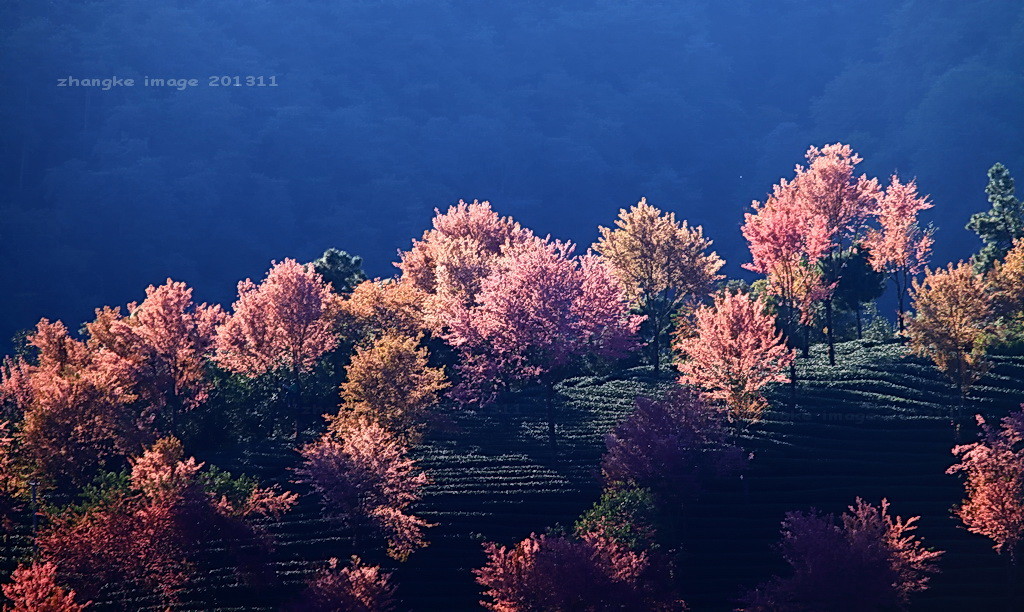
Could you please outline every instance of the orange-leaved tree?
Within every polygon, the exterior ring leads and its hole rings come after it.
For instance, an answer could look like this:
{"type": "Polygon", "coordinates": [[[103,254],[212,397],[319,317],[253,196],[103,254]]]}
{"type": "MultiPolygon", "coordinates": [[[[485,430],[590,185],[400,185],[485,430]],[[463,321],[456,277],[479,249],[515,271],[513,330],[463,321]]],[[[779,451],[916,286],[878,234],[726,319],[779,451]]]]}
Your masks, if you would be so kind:
{"type": "Polygon", "coordinates": [[[716,282],[723,277],[716,273],[725,263],[715,252],[707,252],[713,242],[704,237],[701,226],[691,227],[685,221],[677,222],[674,213],[664,213],[643,199],[629,210],[621,209],[614,228],[599,227],[600,237],[592,249],[609,262],[614,273],[623,284],[628,299],[647,319],[644,324],[650,331],[652,360],[656,372],[660,366],[663,335],[671,329],[673,314],[688,300],[698,302],[709,294],[716,282]]]}
{"type": "Polygon", "coordinates": [[[76,602],[76,591],[68,590],[58,584],[55,564],[37,562],[21,566],[14,570],[11,583],[2,586],[3,594],[12,603],[3,607],[6,612],[79,612],[86,609],[90,602],[80,604],[76,602]]]}
{"type": "Polygon", "coordinates": [[[429,367],[427,348],[420,346],[420,338],[386,333],[368,344],[357,348],[346,370],[346,381],[341,386],[342,407],[335,419],[337,425],[353,419],[369,419],[411,442],[418,441],[430,409],[437,403],[439,393],[449,386],[443,368],[429,367]]]}
{"type": "Polygon", "coordinates": [[[930,358],[942,372],[946,374],[957,387],[960,396],[954,424],[958,433],[962,411],[969,389],[987,370],[986,351],[999,331],[996,325],[995,306],[988,285],[983,277],[976,273],[970,264],[961,262],[957,265],[949,264],[946,269],[926,270],[923,280],[914,280],[912,286],[915,317],[908,322],[907,331],[912,349],[916,354],[930,358]]]}

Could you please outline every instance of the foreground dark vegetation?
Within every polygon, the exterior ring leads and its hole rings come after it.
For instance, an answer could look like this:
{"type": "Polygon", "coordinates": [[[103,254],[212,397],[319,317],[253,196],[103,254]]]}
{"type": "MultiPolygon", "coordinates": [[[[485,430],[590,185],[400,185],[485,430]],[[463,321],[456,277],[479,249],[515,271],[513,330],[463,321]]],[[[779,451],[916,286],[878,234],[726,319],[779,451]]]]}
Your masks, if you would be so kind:
{"type": "Polygon", "coordinates": [[[854,172],[861,160],[849,146],[810,147],[806,163],[753,206],[742,224],[757,282],[727,280],[704,232],[641,200],[600,233],[590,251],[536,234],[482,202],[460,203],[436,215],[432,228],[400,255],[396,278],[365,280],[359,258],[333,249],[309,264],[276,261],[261,281],[243,280],[232,308],[194,303],[189,286],[169,280],[126,308],[104,307],[77,333],[45,319],[26,333],[0,371],[0,480],[8,580],[3,592],[12,610],[97,608],[359,610],[488,608],[494,610],[642,609],[855,610],[1017,605],[1017,551],[1024,532],[1024,425],[1020,320],[1024,311],[1024,212],[1006,167],[995,165],[986,191],[993,207],[969,219],[984,245],[972,261],[927,268],[934,235],[917,217],[933,203],[896,174],[885,183],[854,172]],[[888,278],[896,291],[895,325],[876,311],[888,278]]]}

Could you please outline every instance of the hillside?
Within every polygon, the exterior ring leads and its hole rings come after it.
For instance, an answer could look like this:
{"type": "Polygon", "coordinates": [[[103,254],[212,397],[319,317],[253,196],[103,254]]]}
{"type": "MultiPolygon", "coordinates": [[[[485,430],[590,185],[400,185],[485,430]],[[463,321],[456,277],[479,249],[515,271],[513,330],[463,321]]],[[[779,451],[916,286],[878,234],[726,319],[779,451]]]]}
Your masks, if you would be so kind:
{"type": "MultiPolygon", "coordinates": [[[[681,591],[693,610],[728,610],[735,596],[782,568],[773,547],[784,512],[814,507],[838,513],[858,495],[873,503],[886,496],[897,515],[922,515],[919,532],[928,544],[948,551],[932,589],[916,600],[915,610],[980,609],[998,605],[1002,593],[1003,563],[984,538],[966,533],[948,513],[962,493],[956,478],[944,474],[954,440],[948,416],[957,394],[930,364],[905,355],[902,344],[861,342],[838,345],[839,366],[828,367],[821,347],[799,362],[798,405],[790,407],[788,386],[773,390],[773,409],[741,435],[744,446],[756,455],[745,478],[717,483],[681,520],[683,547],[678,558],[681,591]]],[[[605,432],[630,412],[635,395],[654,392],[669,379],[652,377],[649,368],[636,368],[608,376],[571,378],[558,385],[559,448],[554,456],[548,446],[540,398],[527,395],[486,414],[460,414],[416,450],[417,459],[432,479],[418,513],[438,525],[427,532],[431,545],[397,567],[388,559],[373,558],[393,567],[405,607],[414,610],[473,610],[479,595],[470,570],[483,564],[481,542],[491,540],[507,544],[556,524],[568,526],[597,499],[600,489],[598,467],[605,432]]],[[[271,609],[289,597],[309,571],[307,561],[351,554],[351,535],[323,520],[314,498],[309,497],[279,522],[266,524],[278,542],[274,555],[281,585],[265,584],[255,597],[224,569],[210,568],[188,593],[182,609],[204,609],[212,599],[223,603],[222,609],[271,609]]],[[[998,417],[1024,399],[1024,357],[994,357],[992,370],[973,391],[969,411],[998,417]]],[[[246,472],[288,484],[295,454],[283,446],[240,460],[208,458],[228,469],[246,472]]],[[[147,601],[112,602],[121,596],[111,593],[112,601],[98,602],[95,609],[122,609],[124,605],[143,607],[147,601]]],[[[963,439],[973,439],[975,428],[967,425],[963,439]]]]}

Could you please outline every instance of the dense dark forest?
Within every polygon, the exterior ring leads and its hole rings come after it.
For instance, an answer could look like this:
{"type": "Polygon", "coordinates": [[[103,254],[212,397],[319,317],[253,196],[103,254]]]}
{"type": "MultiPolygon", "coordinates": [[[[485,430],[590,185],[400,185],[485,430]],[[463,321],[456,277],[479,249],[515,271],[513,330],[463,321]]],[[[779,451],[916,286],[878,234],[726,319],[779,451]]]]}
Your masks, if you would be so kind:
{"type": "Polygon", "coordinates": [[[42,315],[76,321],[88,318],[94,305],[140,298],[139,288],[171,276],[194,284],[201,299],[227,301],[238,278],[258,275],[273,258],[311,259],[332,245],[363,256],[370,274],[390,276],[395,253],[424,227],[434,211],[458,200],[488,199],[529,226],[589,245],[596,225],[640,197],[704,226],[735,275],[745,250],[736,227],[742,211],[799,161],[808,143],[849,142],[866,159],[864,172],[917,177],[940,206],[925,214],[939,225],[937,259],[954,260],[977,250],[976,238],[960,228],[970,213],[985,208],[985,172],[996,160],[1022,171],[1024,10],[1019,2],[918,1],[847,3],[712,1],[664,2],[467,3],[432,0],[325,2],[167,2],[10,0],[0,10],[0,130],[0,287],[0,335],[5,341],[42,315]],[[57,79],[66,78],[197,78],[198,87],[59,88],[57,79]],[[276,76],[278,87],[207,87],[207,76],[276,76]]]}

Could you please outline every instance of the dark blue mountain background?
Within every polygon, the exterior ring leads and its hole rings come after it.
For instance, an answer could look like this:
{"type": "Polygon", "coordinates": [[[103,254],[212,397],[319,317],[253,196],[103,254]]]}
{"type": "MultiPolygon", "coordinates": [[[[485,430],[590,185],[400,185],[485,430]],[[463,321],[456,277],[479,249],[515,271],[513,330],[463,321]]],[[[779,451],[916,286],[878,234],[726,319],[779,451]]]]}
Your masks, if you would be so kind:
{"type": "Polygon", "coordinates": [[[0,18],[0,336],[5,340],[44,316],[79,324],[98,306],[141,299],[145,286],[170,277],[195,285],[199,299],[230,303],[237,279],[261,276],[273,259],[311,260],[331,246],[364,256],[370,275],[392,275],[395,253],[428,228],[433,209],[464,199],[484,199],[539,232],[590,245],[597,228],[642,197],[705,228],[735,276],[749,256],[739,230],[744,210],[792,170],[810,144],[848,143],[865,158],[862,170],[883,180],[894,170],[917,181],[936,203],[928,218],[938,226],[936,263],[968,257],[980,243],[962,227],[971,213],[985,208],[986,169],[999,160],[1024,181],[1024,3],[993,0],[969,3],[947,0],[847,3],[738,1],[502,3],[429,0],[152,2],[121,0],[6,0],[0,18]],[[197,78],[200,86],[186,89],[56,87],[59,77],[113,77],[197,78]],[[276,76],[278,87],[208,87],[212,75],[276,76]]]}

